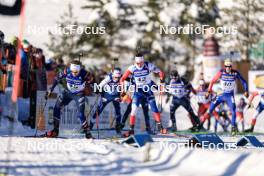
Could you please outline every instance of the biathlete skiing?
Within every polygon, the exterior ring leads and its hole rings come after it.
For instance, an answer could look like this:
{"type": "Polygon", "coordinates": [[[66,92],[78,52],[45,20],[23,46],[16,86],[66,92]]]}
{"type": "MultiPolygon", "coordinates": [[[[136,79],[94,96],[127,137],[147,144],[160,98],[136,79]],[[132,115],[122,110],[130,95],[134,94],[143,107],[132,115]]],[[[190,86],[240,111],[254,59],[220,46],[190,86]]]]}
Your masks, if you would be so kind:
{"type": "Polygon", "coordinates": [[[151,74],[152,72],[158,74],[162,85],[164,82],[164,78],[165,76],[163,72],[153,64],[149,62],[144,61],[144,56],[141,54],[137,54],[135,57],[135,64],[131,65],[125,72],[120,81],[121,84],[124,85],[124,81],[131,75],[135,82],[135,89],[132,100],[132,105],[130,117],[130,127],[128,133],[124,135],[126,136],[133,135],[134,133],[134,128],[136,119],[136,115],[137,109],[143,98],[146,98],[149,104],[154,116],[155,121],[157,125],[157,129],[162,133],[166,133],[166,129],[164,129],[161,123],[161,116],[159,111],[157,107],[153,91],[152,92],[153,83],[151,80],[151,74]]]}
{"type": "Polygon", "coordinates": [[[91,119],[90,120],[90,129],[94,128],[93,127],[97,116],[99,117],[102,112],[107,105],[112,102],[113,105],[115,110],[116,122],[115,129],[118,134],[121,133],[121,111],[120,104],[121,100],[120,95],[121,89],[120,82],[121,74],[122,76],[121,69],[119,68],[114,68],[113,72],[107,75],[104,80],[101,81],[99,85],[99,90],[97,90],[101,95],[101,100],[97,107],[97,110],[95,111],[94,112],[91,119]]]}
{"type": "Polygon", "coordinates": [[[61,109],[65,106],[69,104],[72,100],[75,101],[76,105],[78,109],[78,114],[81,124],[81,126],[85,134],[85,137],[89,139],[93,137],[92,136],[90,131],[88,127],[88,123],[85,116],[84,112],[85,108],[85,93],[84,95],[85,88],[89,86],[89,85],[92,81],[92,76],[91,78],[90,73],[85,70],[82,66],[80,62],[76,60],[74,60],[70,65],[70,67],[65,68],[65,70],[61,73],[59,75],[55,80],[52,86],[49,91],[47,91],[46,95],[46,99],[50,96],[57,84],[64,80],[66,80],[66,87],[62,93],[58,98],[54,107],[53,116],[53,122],[54,128],[50,131],[47,132],[42,136],[47,137],[57,137],[59,134],[59,128],[61,113],[61,109]]]}
{"type": "MultiPolygon", "coordinates": [[[[238,131],[237,125],[236,122],[236,107],[234,94],[234,90],[236,86],[236,79],[240,80],[243,86],[245,93],[244,91],[244,96],[248,98],[248,86],[246,81],[245,80],[237,70],[233,69],[232,68],[232,62],[229,58],[224,61],[224,66],[225,68],[220,70],[213,78],[209,85],[208,92],[206,95],[208,98],[212,92],[213,85],[219,80],[220,80],[221,90],[222,88],[222,94],[221,94],[217,96],[215,101],[212,102],[209,109],[209,113],[206,114],[206,116],[211,116],[211,115],[216,107],[220,104],[226,102],[232,114],[231,126],[232,124],[231,133],[232,135],[236,135],[238,131]]],[[[208,117],[203,117],[206,118],[208,117]]]]}
{"type": "Polygon", "coordinates": [[[190,115],[191,119],[194,123],[193,127],[191,127],[191,131],[199,131],[201,128],[202,127],[199,119],[195,114],[192,107],[191,106],[190,97],[188,93],[190,91],[196,94],[196,92],[190,83],[185,79],[179,76],[178,72],[175,70],[176,71],[172,71],[170,75],[169,92],[173,97],[170,107],[170,118],[172,123],[171,130],[172,131],[177,131],[176,121],[175,114],[176,110],[181,106],[183,106],[185,109],[190,115]]]}
{"type": "Polygon", "coordinates": [[[252,118],[251,119],[251,124],[250,128],[246,129],[245,132],[253,132],[256,124],[257,118],[262,112],[264,109],[264,92],[262,93],[255,92],[250,96],[249,101],[249,105],[248,109],[251,105],[252,107],[252,102],[255,97],[259,95],[260,95],[260,100],[256,108],[255,109],[255,113],[254,113],[252,118]]]}

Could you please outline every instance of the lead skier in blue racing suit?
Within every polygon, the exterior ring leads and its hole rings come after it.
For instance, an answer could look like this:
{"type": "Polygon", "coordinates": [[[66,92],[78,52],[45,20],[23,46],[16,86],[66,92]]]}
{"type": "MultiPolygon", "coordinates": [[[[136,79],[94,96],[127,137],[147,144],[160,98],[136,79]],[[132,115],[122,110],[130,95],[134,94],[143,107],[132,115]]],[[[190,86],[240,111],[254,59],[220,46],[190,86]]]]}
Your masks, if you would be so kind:
{"type": "Polygon", "coordinates": [[[84,92],[86,87],[87,86],[92,82],[92,78],[89,72],[88,72],[84,69],[80,67],[82,67],[80,62],[75,60],[71,63],[69,68],[65,68],[65,69],[62,74],[61,72],[59,75],[55,80],[52,86],[48,92],[46,94],[46,99],[50,96],[52,92],[58,83],[65,79],[66,81],[67,86],[62,93],[58,98],[55,105],[53,113],[53,120],[54,126],[53,130],[47,132],[42,136],[49,137],[57,137],[59,134],[59,127],[61,111],[62,107],[67,105],[73,100],[75,101],[78,108],[78,115],[86,138],[92,138],[92,136],[88,127],[88,123],[86,119],[84,114],[85,106],[85,96],[84,92]]]}
{"type": "MultiPolygon", "coordinates": [[[[243,86],[245,92],[244,94],[247,98],[248,96],[248,88],[247,83],[237,70],[232,69],[232,63],[230,59],[226,59],[224,63],[225,69],[221,69],[214,77],[211,82],[209,86],[207,95],[206,96],[208,97],[212,91],[212,88],[215,82],[216,83],[219,79],[220,81],[221,88],[223,92],[223,93],[217,96],[215,101],[212,102],[210,106],[209,113],[206,114],[206,116],[210,116],[215,108],[220,104],[224,102],[228,105],[232,114],[232,119],[231,123],[232,127],[231,132],[232,135],[236,135],[238,131],[236,123],[236,107],[234,95],[234,91],[236,84],[236,79],[240,80],[243,86]]],[[[203,117],[206,118],[208,117],[203,117]]]]}

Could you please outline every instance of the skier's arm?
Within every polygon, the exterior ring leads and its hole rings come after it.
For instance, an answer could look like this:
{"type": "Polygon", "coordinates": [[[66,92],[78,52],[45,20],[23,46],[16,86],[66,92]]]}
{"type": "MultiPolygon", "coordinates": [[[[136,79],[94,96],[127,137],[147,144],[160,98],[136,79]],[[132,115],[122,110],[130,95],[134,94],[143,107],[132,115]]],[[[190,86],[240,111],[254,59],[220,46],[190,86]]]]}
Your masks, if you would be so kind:
{"type": "Polygon", "coordinates": [[[124,81],[128,79],[128,78],[131,74],[131,71],[128,69],[123,75],[120,80],[120,84],[123,85],[124,85],[124,81]]]}
{"type": "Polygon", "coordinates": [[[197,92],[194,88],[191,83],[184,78],[181,78],[185,86],[185,88],[194,94],[197,94],[197,92]]]}
{"type": "Polygon", "coordinates": [[[100,88],[102,88],[107,84],[111,81],[109,80],[111,80],[109,75],[107,76],[106,77],[106,78],[101,81],[99,85],[100,88]]]}
{"type": "Polygon", "coordinates": [[[151,72],[152,71],[154,73],[158,74],[160,79],[161,83],[165,83],[164,82],[165,75],[164,72],[163,72],[157,67],[153,64],[152,63],[148,63],[148,66],[151,72]]]}
{"type": "Polygon", "coordinates": [[[222,74],[220,70],[213,78],[210,83],[208,88],[208,92],[212,92],[212,88],[214,84],[218,81],[222,74]]]}
{"type": "Polygon", "coordinates": [[[249,99],[248,97],[248,104],[251,104],[254,99],[257,95],[258,95],[260,94],[256,91],[251,94],[253,95],[250,95],[249,99]]]}
{"type": "Polygon", "coordinates": [[[246,81],[241,75],[238,71],[237,73],[237,77],[241,82],[243,86],[245,92],[248,92],[248,86],[246,81]]]}
{"type": "Polygon", "coordinates": [[[87,84],[91,84],[94,80],[94,78],[91,73],[87,71],[87,72],[84,78],[87,84]]]}
{"type": "Polygon", "coordinates": [[[67,70],[66,68],[63,72],[59,73],[59,74],[55,79],[52,86],[51,85],[50,92],[52,92],[59,82],[66,77],[66,74],[67,70]]]}

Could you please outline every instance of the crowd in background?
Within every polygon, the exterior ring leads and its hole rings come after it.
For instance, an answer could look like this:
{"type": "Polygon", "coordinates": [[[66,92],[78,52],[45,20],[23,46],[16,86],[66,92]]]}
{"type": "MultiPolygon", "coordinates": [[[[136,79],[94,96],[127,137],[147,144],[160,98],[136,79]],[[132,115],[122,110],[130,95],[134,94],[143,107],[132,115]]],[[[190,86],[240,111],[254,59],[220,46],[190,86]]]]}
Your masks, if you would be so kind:
{"type": "MultiPolygon", "coordinates": [[[[42,48],[39,48],[33,45],[27,40],[25,39],[21,41],[17,37],[13,37],[9,42],[6,42],[4,33],[0,31],[0,83],[0,93],[4,95],[6,90],[12,90],[16,64],[16,56],[18,52],[21,60],[21,69],[19,83],[19,89],[18,96],[25,99],[29,99],[30,103],[30,117],[25,121],[21,123],[31,126],[33,128],[35,127],[36,109],[36,101],[37,91],[47,91],[48,86],[52,84],[56,76],[67,67],[68,63],[65,64],[62,58],[46,58],[42,48]],[[20,49],[18,47],[20,41],[20,49]]],[[[94,81],[98,83],[103,79],[107,72],[94,66],[88,70],[94,77],[94,81]]]]}

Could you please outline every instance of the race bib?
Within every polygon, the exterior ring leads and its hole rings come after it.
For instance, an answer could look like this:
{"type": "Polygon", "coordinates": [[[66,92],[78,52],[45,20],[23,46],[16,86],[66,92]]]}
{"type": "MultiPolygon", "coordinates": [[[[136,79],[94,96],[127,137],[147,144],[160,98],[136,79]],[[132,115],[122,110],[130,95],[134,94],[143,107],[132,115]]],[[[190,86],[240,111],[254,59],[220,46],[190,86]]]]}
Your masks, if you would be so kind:
{"type": "Polygon", "coordinates": [[[135,81],[136,85],[140,88],[144,86],[145,85],[149,84],[150,82],[149,76],[148,75],[146,76],[135,77],[135,81]]]}
{"type": "Polygon", "coordinates": [[[221,81],[221,86],[223,91],[226,92],[230,92],[234,90],[235,88],[235,81],[221,81]]]}
{"type": "Polygon", "coordinates": [[[205,104],[209,102],[210,100],[208,97],[206,100],[205,93],[201,94],[201,93],[196,96],[197,98],[197,102],[200,103],[205,104]]]}
{"type": "Polygon", "coordinates": [[[73,93],[77,93],[83,91],[85,88],[85,81],[83,84],[79,85],[67,83],[67,87],[69,91],[73,93]]]}
{"type": "Polygon", "coordinates": [[[173,95],[179,98],[183,97],[183,95],[184,97],[186,93],[184,88],[180,87],[174,87],[172,86],[170,90],[173,95]]]}

